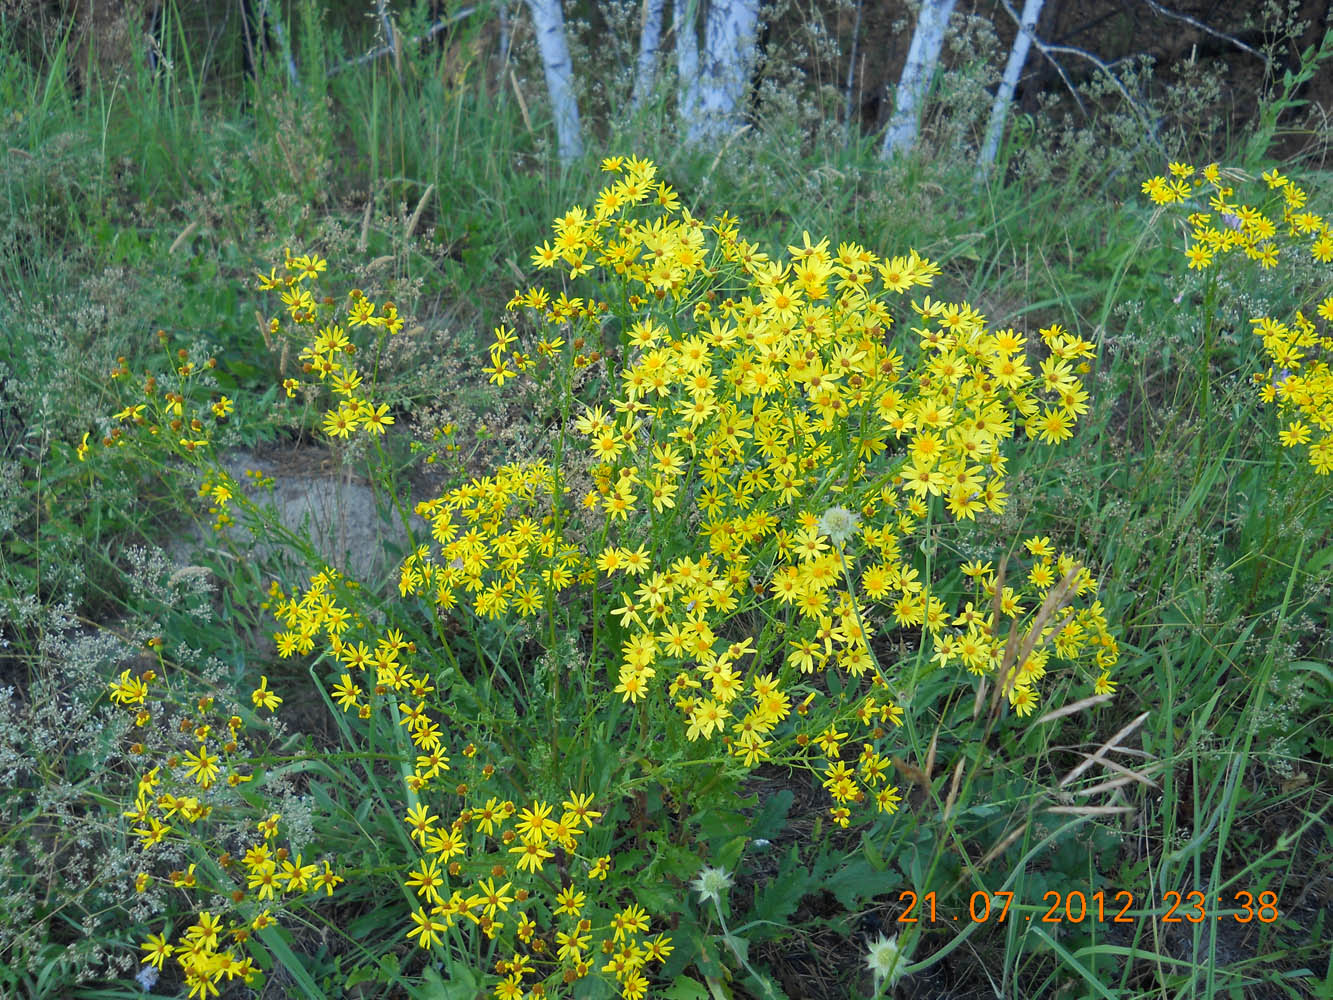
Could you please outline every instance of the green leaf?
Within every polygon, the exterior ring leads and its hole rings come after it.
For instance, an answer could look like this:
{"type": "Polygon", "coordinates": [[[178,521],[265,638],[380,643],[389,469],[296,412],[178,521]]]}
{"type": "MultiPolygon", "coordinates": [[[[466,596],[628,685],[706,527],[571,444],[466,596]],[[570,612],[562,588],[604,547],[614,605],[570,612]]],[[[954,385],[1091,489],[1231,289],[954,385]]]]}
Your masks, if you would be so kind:
{"type": "Polygon", "coordinates": [[[794,800],[794,793],[788,789],[783,789],[765,800],[763,807],[753,820],[751,827],[751,834],[754,839],[762,839],[773,840],[783,831],[788,813],[794,800]]]}
{"type": "Polygon", "coordinates": [[[744,849],[748,841],[746,836],[737,836],[728,841],[717,854],[718,865],[730,872],[735,870],[744,849]]]}
{"type": "Polygon", "coordinates": [[[326,996],[289,946],[285,937],[286,932],[281,927],[271,926],[257,932],[259,938],[300,988],[303,996],[313,999],[326,996]]]}
{"type": "Polygon", "coordinates": [[[709,1000],[709,991],[701,984],[687,976],[678,976],[671,985],[660,993],[664,1000],[709,1000]]]}
{"type": "Polygon", "coordinates": [[[857,909],[861,901],[887,891],[899,883],[899,876],[895,873],[884,871],[875,871],[864,858],[855,858],[826,881],[824,885],[848,911],[857,909]]]}
{"type": "Polygon", "coordinates": [[[887,863],[874,842],[874,838],[868,836],[863,838],[862,843],[862,848],[866,858],[871,867],[877,872],[881,872],[885,871],[887,867],[887,863]]]}
{"type": "Polygon", "coordinates": [[[355,969],[347,976],[345,983],[345,988],[350,988],[368,982],[375,982],[379,981],[379,972],[376,968],[363,966],[355,969]]]}
{"type": "MultiPolygon", "coordinates": [[[[813,881],[808,873],[802,869],[788,870],[785,865],[775,877],[756,890],[753,908],[753,914],[755,922],[767,922],[777,925],[784,925],[811,887],[813,881]]],[[[777,929],[761,925],[754,927],[756,937],[774,937],[777,929]]]]}
{"type": "Polygon", "coordinates": [[[408,989],[413,1000],[471,1000],[484,992],[484,984],[476,978],[473,970],[464,966],[459,966],[448,969],[449,979],[447,984],[437,969],[430,967],[424,970],[422,985],[408,989]]]}

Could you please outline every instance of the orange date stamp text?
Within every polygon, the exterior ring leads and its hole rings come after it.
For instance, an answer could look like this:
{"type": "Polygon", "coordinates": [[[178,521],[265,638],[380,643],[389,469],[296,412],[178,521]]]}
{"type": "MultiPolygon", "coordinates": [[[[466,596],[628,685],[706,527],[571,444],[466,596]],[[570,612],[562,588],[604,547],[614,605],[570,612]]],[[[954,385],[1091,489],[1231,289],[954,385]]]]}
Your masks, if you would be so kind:
{"type": "Polygon", "coordinates": [[[1200,891],[1167,891],[1159,898],[1139,895],[1124,889],[1116,891],[1046,891],[1039,902],[1015,907],[1013,892],[975,892],[970,895],[965,912],[949,913],[938,907],[936,893],[932,891],[920,894],[909,889],[899,893],[899,901],[906,907],[897,919],[898,923],[913,924],[1005,922],[1009,920],[1035,921],[1045,923],[1129,923],[1148,918],[1165,923],[1202,923],[1209,920],[1231,920],[1238,923],[1273,923],[1279,916],[1277,893],[1270,890],[1254,893],[1244,890],[1211,897],[1200,891]]]}

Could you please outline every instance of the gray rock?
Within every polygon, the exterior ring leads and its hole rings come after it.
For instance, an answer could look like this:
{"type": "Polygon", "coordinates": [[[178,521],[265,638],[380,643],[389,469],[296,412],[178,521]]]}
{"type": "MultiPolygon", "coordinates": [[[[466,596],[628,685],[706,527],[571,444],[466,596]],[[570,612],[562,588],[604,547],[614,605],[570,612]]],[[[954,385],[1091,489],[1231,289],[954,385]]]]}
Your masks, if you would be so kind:
{"type": "MultiPolygon", "coordinates": [[[[237,485],[279,529],[253,531],[244,514],[233,504],[234,524],[225,529],[225,535],[243,557],[267,569],[285,566],[306,573],[317,571],[303,551],[302,539],[308,539],[315,559],[367,585],[376,586],[396,578],[398,565],[409,544],[403,520],[384,491],[378,496],[367,481],[338,468],[329,453],[321,449],[296,448],[286,452],[233,452],[224,457],[224,466],[237,485]],[[254,470],[273,480],[272,488],[258,488],[247,470],[254,470]]],[[[429,537],[427,522],[409,513],[418,539],[429,537]]],[[[216,539],[205,526],[206,536],[195,539],[206,546],[216,545],[216,539]]]]}

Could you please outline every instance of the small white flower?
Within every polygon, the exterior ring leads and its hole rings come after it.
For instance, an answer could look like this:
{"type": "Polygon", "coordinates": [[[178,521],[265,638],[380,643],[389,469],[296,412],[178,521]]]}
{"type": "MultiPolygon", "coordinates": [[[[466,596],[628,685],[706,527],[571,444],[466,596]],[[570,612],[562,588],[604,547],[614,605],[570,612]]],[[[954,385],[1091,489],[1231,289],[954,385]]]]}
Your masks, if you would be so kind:
{"type": "Polygon", "coordinates": [[[866,963],[874,977],[876,993],[885,981],[892,988],[902,976],[902,970],[907,964],[907,959],[902,953],[898,944],[897,937],[887,938],[882,935],[869,947],[866,963]]]}
{"type": "Polygon", "coordinates": [[[690,884],[699,894],[701,903],[711,899],[715,902],[719,901],[721,893],[730,888],[733,884],[729,873],[724,868],[704,867],[697,878],[690,884]]]}
{"type": "Polygon", "coordinates": [[[860,526],[859,519],[857,515],[841,506],[835,506],[826,510],[819,519],[818,524],[819,529],[823,534],[827,535],[834,544],[841,546],[855,534],[860,526]]]}

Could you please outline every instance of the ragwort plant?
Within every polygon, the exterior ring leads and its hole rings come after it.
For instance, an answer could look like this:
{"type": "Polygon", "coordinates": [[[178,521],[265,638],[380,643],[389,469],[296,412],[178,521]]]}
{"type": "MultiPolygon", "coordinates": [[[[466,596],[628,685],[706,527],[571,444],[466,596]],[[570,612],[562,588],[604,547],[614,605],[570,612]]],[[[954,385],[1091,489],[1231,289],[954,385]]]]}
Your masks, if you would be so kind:
{"type": "MultiPolygon", "coordinates": [[[[1211,164],[1199,170],[1187,163],[1172,162],[1166,175],[1153,176],[1143,183],[1142,189],[1159,208],[1178,206],[1195,208],[1178,221],[1189,236],[1183,252],[1192,270],[1208,271],[1206,306],[1212,305],[1212,272],[1223,259],[1239,255],[1266,271],[1278,266],[1282,245],[1320,264],[1333,263],[1333,231],[1322,215],[1309,209],[1307,191],[1275,168],[1261,174],[1266,187],[1267,202],[1253,205],[1237,200],[1234,185],[1247,183],[1252,178],[1240,171],[1211,164]]],[[[1320,332],[1314,322],[1298,309],[1289,322],[1266,316],[1251,317],[1254,335],[1260,338],[1268,367],[1251,375],[1262,403],[1275,406],[1285,425],[1278,435],[1283,448],[1305,447],[1308,463],[1320,477],[1333,473],[1333,375],[1328,364],[1333,352],[1333,337],[1320,332]]],[[[1326,323],[1333,323],[1333,296],[1324,296],[1316,308],[1316,315],[1326,323]]]]}
{"type": "MultiPolygon", "coordinates": [[[[623,997],[645,997],[652,977],[677,977],[697,958],[666,933],[687,905],[647,891],[650,876],[684,886],[690,874],[730,884],[687,818],[708,809],[735,814],[746,777],[765,765],[807,774],[828,792],[828,820],[844,829],[896,812],[902,799],[890,761],[919,685],[933,674],[992,693],[988,731],[1004,712],[1030,717],[1057,667],[1089,692],[1110,694],[1118,650],[1088,570],[1040,536],[1025,540],[1025,566],[936,562],[938,533],[1006,507],[1005,473],[1011,451],[1066,442],[1088,402],[1080,377],[1094,346],[1054,325],[1037,336],[991,328],[972,306],[907,294],[930,286],[939,268],[914,252],[884,259],[856,244],[803,239],[775,257],[745,239],[733,217],[695,218],[647,160],[609,157],[602,168],[614,176],[590,210],[570,208],[531,259],[564,277],[557,293],[536,286],[514,292],[482,369],[494,385],[524,378],[549,429],[546,449],[414,505],[422,532],[401,564],[397,599],[381,600],[330,568],[270,593],[280,657],[313,659],[345,737],[392,761],[402,786],[395,806],[406,832],[401,933],[454,978],[486,978],[495,996],[562,995],[587,976],[610,980],[623,997]],[[635,869],[643,845],[661,850],[635,869]]],[[[291,255],[260,282],[281,294],[285,315],[270,321],[270,334],[300,341],[304,372],[284,389],[327,406],[322,425],[335,447],[365,437],[375,456],[394,415],[373,399],[373,350],[355,342],[365,332],[382,342],[402,323],[395,310],[354,291],[342,301],[320,294],[321,257],[291,255]]],[[[235,915],[200,913],[174,941],[157,932],[143,946],[152,965],[174,957],[198,997],[253,969],[220,943],[247,938],[280,897],[334,887],[341,876],[286,857],[272,843],[280,818],[266,814],[231,878],[200,836],[200,863],[237,904],[235,915]]],[[[262,510],[224,474],[210,445],[208,420],[225,419],[231,401],[194,397],[148,379],[104,443],[166,449],[203,467],[219,523],[240,509],[262,531],[262,510]]],[[[145,849],[188,832],[224,773],[233,776],[239,727],[200,720],[196,749],[175,753],[146,774],[132,816],[145,849]]],[[[121,675],[112,695],[139,713],[160,677],[121,675]]],[[[262,682],[253,703],[275,709],[282,698],[262,682]]],[[[872,960],[877,988],[898,974],[872,960]]],[[[180,358],[177,382],[198,370],[180,358]]]]}

